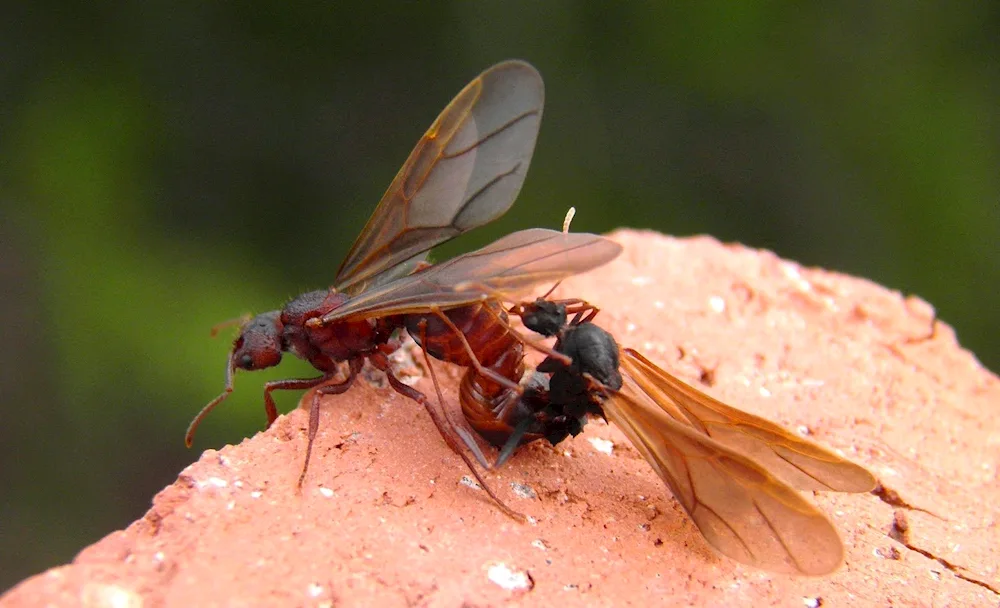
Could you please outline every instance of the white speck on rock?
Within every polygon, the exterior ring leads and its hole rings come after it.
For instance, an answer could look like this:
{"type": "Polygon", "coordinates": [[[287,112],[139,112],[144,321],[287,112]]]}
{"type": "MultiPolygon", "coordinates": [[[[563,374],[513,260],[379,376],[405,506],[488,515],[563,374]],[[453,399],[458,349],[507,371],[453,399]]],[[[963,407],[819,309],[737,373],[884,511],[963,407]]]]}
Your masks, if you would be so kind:
{"type": "Polygon", "coordinates": [[[537,539],[531,542],[531,546],[540,550],[545,551],[549,549],[542,539],[537,539]]]}
{"type": "Polygon", "coordinates": [[[479,490],[482,487],[477,482],[468,476],[463,476],[460,480],[461,484],[471,488],[479,490]]]}
{"type": "Polygon", "coordinates": [[[709,305],[712,310],[717,313],[721,313],[725,311],[726,307],[726,302],[722,297],[718,296],[711,296],[709,299],[709,305]]]}
{"type": "Polygon", "coordinates": [[[321,486],[318,490],[321,495],[327,498],[332,498],[334,495],[334,490],[321,486]]]}
{"type": "Polygon", "coordinates": [[[92,606],[106,606],[112,608],[140,608],[143,604],[142,597],[132,590],[117,585],[98,583],[87,583],[82,590],[83,605],[92,606]]]}
{"type": "Polygon", "coordinates": [[[611,455],[614,448],[613,442],[605,439],[593,437],[588,439],[594,448],[596,450],[607,455],[611,455]]]}
{"type": "Polygon", "coordinates": [[[219,488],[224,488],[228,486],[228,481],[222,478],[213,476],[205,480],[200,480],[196,482],[197,489],[204,489],[208,487],[219,488]]]}
{"type": "Polygon", "coordinates": [[[324,590],[322,586],[318,584],[314,583],[310,583],[307,590],[308,594],[311,598],[316,598],[323,594],[324,590]]]}
{"type": "Polygon", "coordinates": [[[521,498],[526,499],[533,499],[537,498],[537,494],[534,489],[527,485],[515,482],[512,482],[510,485],[516,495],[521,498]]]}
{"type": "Polygon", "coordinates": [[[652,284],[655,280],[651,277],[647,276],[637,276],[630,279],[633,286],[641,287],[652,284]]]}
{"type": "Polygon", "coordinates": [[[263,493],[259,490],[255,490],[250,493],[251,498],[252,498],[256,499],[261,497],[263,493]]]}
{"type": "Polygon", "coordinates": [[[534,583],[526,571],[515,571],[504,564],[500,563],[491,565],[488,569],[488,577],[490,581],[509,591],[526,591],[532,589],[534,583]]]}

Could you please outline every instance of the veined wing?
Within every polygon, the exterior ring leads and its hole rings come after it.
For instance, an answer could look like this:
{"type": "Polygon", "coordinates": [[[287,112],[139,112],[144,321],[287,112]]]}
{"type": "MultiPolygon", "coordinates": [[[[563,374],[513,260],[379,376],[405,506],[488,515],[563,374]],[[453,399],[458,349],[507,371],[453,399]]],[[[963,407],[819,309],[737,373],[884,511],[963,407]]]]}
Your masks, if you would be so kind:
{"type": "Polygon", "coordinates": [[[669,415],[656,400],[658,394],[650,379],[641,375],[626,354],[623,360],[623,387],[605,402],[603,408],[607,417],[621,429],[670,489],[712,547],[734,560],[770,571],[821,576],[835,570],[843,560],[843,545],[833,524],[809,502],[754,461],[669,415]]]}
{"type": "Polygon", "coordinates": [[[444,309],[465,305],[490,296],[497,292],[514,292],[544,282],[552,282],[593,269],[614,259],[621,251],[621,245],[597,235],[582,233],[571,233],[537,228],[512,233],[481,249],[465,254],[415,273],[369,289],[348,300],[344,305],[320,318],[323,325],[338,320],[427,312],[433,307],[444,309]]]}
{"type": "Polygon", "coordinates": [[[544,96],[543,80],[533,67],[523,61],[507,61],[489,68],[468,84],[445,108],[418,143],[394,179],[340,267],[335,282],[337,290],[358,293],[370,285],[383,283],[412,271],[415,263],[405,264],[435,246],[471,229],[492,221],[506,212],[517,197],[528,170],[540,125],[544,96]]]}
{"type": "Polygon", "coordinates": [[[664,411],[677,420],[748,457],[778,478],[795,488],[802,490],[865,492],[875,488],[876,480],[869,471],[811,442],[797,436],[769,420],[744,412],[725,404],[694,388],[666,372],[632,349],[623,349],[622,369],[635,377],[643,389],[664,411]]]}

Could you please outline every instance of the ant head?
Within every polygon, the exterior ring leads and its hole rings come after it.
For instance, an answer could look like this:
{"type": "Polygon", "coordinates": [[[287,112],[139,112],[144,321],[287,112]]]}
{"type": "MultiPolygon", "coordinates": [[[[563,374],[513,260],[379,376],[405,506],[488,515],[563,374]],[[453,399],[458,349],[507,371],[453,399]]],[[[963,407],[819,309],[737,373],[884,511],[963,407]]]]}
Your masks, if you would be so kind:
{"type": "Polygon", "coordinates": [[[543,336],[550,337],[558,335],[563,327],[567,325],[567,313],[565,305],[539,298],[530,304],[522,306],[521,317],[522,322],[526,328],[543,336]]]}
{"type": "Polygon", "coordinates": [[[280,311],[272,311],[255,316],[241,328],[241,332],[234,345],[231,357],[232,364],[236,368],[252,371],[275,366],[281,361],[283,348],[282,339],[283,326],[280,320],[280,311]]]}

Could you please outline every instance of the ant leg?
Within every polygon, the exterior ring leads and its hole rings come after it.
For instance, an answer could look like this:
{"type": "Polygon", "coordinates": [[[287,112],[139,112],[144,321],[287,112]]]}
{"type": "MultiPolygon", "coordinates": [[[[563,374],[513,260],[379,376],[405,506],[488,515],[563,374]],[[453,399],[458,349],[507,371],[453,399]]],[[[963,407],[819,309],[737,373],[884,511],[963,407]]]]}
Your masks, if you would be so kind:
{"type": "Polygon", "coordinates": [[[349,360],[349,376],[341,382],[320,387],[313,393],[310,405],[306,453],[303,467],[297,482],[297,487],[300,492],[306,476],[316,435],[318,431],[320,410],[320,396],[340,394],[349,389],[354,382],[363,363],[363,358],[349,360]]]}
{"type": "Polygon", "coordinates": [[[600,311],[599,308],[584,300],[575,299],[571,300],[565,300],[561,302],[567,307],[567,314],[575,314],[574,319],[569,323],[572,325],[578,325],[592,321],[600,311]]]}
{"type": "Polygon", "coordinates": [[[264,386],[264,392],[265,408],[267,416],[267,423],[266,428],[270,428],[276,420],[278,415],[276,405],[272,396],[271,392],[275,390],[299,390],[310,389],[321,384],[330,379],[330,375],[328,374],[316,378],[306,379],[290,379],[267,382],[264,386]]]}
{"type": "MultiPolygon", "coordinates": [[[[436,427],[448,446],[461,458],[482,488],[506,515],[518,521],[524,522],[526,517],[507,506],[493,491],[483,479],[465,453],[460,450],[454,438],[448,431],[456,429],[445,416],[435,410],[427,396],[421,392],[405,384],[393,375],[386,364],[386,377],[394,390],[422,405],[428,413],[436,427]]],[[[380,365],[373,361],[377,367],[380,365]]]]}
{"type": "MultiPolygon", "coordinates": [[[[464,427],[455,423],[448,414],[447,409],[444,405],[445,401],[430,358],[426,350],[421,349],[429,373],[438,398],[438,405],[448,426],[462,441],[473,454],[484,469],[491,468],[480,447],[464,427]]],[[[424,319],[419,322],[421,344],[426,343],[426,335],[427,321],[424,319]]],[[[446,443],[461,457],[462,453],[455,442],[449,442],[446,437],[446,443]]]]}
{"type": "MultiPolygon", "coordinates": [[[[553,349],[540,340],[536,340],[525,335],[518,331],[506,320],[501,317],[500,314],[491,308],[487,307],[488,312],[501,324],[504,325],[510,334],[519,342],[536,350],[549,357],[555,358],[565,365],[569,365],[573,362],[570,357],[553,349]]],[[[520,316],[513,308],[507,312],[520,316]]]]}
{"type": "Polygon", "coordinates": [[[534,419],[530,417],[524,419],[516,426],[505,444],[501,449],[494,464],[494,467],[500,467],[509,459],[519,445],[528,428],[534,419]]]}

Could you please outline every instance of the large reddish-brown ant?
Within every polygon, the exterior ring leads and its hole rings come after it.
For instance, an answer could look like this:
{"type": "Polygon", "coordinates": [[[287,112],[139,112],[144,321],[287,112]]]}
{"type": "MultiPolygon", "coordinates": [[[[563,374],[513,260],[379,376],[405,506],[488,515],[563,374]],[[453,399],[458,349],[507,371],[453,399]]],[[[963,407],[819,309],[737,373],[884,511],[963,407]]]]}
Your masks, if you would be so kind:
{"type": "Polygon", "coordinates": [[[189,426],[185,439],[189,447],[200,421],[232,392],[235,370],[259,370],[277,365],[286,351],[306,360],[322,374],[315,378],[271,381],[263,388],[268,427],[278,418],[272,391],[316,388],[311,399],[306,457],[299,480],[302,485],[317,430],[321,395],[340,394],[352,385],[366,360],[385,373],[392,388],[424,405],[443,437],[480,478],[455,438],[456,431],[425,395],[401,382],[390,370],[387,355],[397,348],[392,335],[407,328],[436,356],[474,369],[480,390],[517,390],[516,373],[521,357],[508,345],[491,349],[492,334],[475,329],[495,322],[496,306],[489,301],[488,290],[517,289],[587,271],[618,256],[620,246],[599,236],[534,229],[513,233],[482,249],[433,266],[425,263],[426,251],[468,230],[495,220],[509,209],[523,184],[539,129],[543,103],[543,83],[536,70],[522,61],[509,61],[495,65],[470,82],[441,113],[416,146],[396,176],[339,269],[332,289],[303,293],[280,310],[257,315],[243,325],[227,361],[225,390],[202,409],[189,426]],[[341,364],[346,363],[346,376],[338,381],[341,364]]]}

